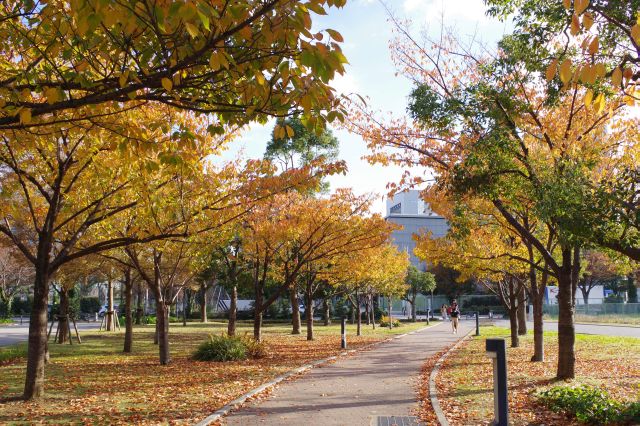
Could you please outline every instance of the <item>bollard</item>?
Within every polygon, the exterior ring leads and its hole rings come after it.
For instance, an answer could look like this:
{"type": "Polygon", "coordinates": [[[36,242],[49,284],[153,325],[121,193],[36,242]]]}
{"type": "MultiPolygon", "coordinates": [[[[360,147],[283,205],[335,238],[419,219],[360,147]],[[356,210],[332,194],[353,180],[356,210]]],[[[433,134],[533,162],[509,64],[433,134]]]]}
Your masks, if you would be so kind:
{"type": "Polygon", "coordinates": [[[492,424],[495,426],[508,426],[508,409],[507,386],[506,342],[504,339],[498,339],[494,338],[486,340],[486,346],[487,356],[492,358],[493,364],[494,392],[494,421],[492,424]]]}
{"type": "Polygon", "coordinates": [[[346,331],[346,317],[343,317],[341,323],[341,347],[342,349],[346,349],[347,348],[346,331]]]}
{"type": "Polygon", "coordinates": [[[479,311],[477,311],[475,312],[476,330],[476,336],[480,336],[479,319],[479,311]]]}

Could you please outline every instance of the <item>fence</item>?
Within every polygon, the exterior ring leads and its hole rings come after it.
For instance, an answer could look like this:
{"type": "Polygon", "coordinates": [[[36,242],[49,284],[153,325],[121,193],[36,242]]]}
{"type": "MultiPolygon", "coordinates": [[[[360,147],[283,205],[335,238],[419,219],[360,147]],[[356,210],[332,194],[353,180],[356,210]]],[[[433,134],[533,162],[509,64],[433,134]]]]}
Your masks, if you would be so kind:
{"type": "MultiPolygon", "coordinates": [[[[602,303],[600,304],[596,304],[576,305],[576,315],[595,316],[621,316],[638,317],[640,320],[640,303],[602,303]]],[[[544,305],[543,310],[544,313],[553,317],[558,315],[558,304],[552,304],[550,305],[544,305]]]]}

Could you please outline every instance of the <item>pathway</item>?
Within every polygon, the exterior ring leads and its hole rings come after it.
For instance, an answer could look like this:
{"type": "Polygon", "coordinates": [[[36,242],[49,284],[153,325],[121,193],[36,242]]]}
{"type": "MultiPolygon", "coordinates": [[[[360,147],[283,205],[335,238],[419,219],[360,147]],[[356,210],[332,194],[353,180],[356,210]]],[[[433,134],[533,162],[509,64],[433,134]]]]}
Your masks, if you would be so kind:
{"type": "MultiPolygon", "coordinates": [[[[0,346],[6,346],[22,342],[26,342],[28,339],[29,324],[26,320],[23,325],[16,324],[0,326],[0,346]]],[[[100,327],[100,322],[78,322],[77,325],[80,332],[88,330],[96,330],[100,327]]],[[[55,325],[52,333],[53,335],[55,332],[55,325]]],[[[50,323],[48,323],[47,330],[49,329],[50,323]]]]}
{"type": "Polygon", "coordinates": [[[361,352],[327,365],[313,369],[299,379],[281,384],[267,399],[249,404],[225,418],[226,424],[243,426],[262,425],[330,426],[335,425],[364,426],[389,424],[386,418],[392,416],[405,417],[405,424],[416,424],[406,422],[406,416],[410,416],[417,405],[415,389],[424,360],[459,339],[471,329],[473,321],[463,321],[458,335],[452,335],[449,323],[444,323],[383,343],[371,350],[361,352]]]}

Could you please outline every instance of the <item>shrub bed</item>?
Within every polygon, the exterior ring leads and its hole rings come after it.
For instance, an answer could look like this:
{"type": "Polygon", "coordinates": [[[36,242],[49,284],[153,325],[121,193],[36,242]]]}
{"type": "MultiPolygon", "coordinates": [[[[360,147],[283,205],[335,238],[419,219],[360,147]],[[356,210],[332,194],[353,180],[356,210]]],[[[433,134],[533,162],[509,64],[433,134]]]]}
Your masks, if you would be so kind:
{"type": "Polygon", "coordinates": [[[220,362],[233,361],[240,361],[249,358],[260,358],[266,356],[266,349],[263,343],[254,340],[246,336],[245,337],[223,335],[209,335],[209,339],[200,344],[194,354],[193,358],[200,361],[216,361],[220,362]]]}
{"type": "Polygon", "coordinates": [[[625,404],[612,399],[607,391],[583,384],[582,386],[556,386],[545,391],[540,392],[536,395],[541,402],[555,412],[564,412],[575,416],[577,420],[583,423],[596,425],[619,424],[638,424],[640,420],[640,402],[625,404]]]}

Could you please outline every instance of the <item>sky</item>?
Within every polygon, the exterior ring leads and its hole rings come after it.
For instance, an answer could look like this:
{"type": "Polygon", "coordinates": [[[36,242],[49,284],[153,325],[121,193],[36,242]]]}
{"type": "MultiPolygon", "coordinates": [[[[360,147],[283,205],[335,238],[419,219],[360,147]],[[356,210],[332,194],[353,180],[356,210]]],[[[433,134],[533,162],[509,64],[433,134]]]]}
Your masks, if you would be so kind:
{"type": "MultiPolygon", "coordinates": [[[[392,38],[391,25],[388,21],[388,12],[379,0],[349,0],[343,9],[331,8],[325,16],[313,15],[315,31],[330,28],[339,31],[344,39],[342,49],[349,62],[346,73],[333,81],[332,85],[339,93],[357,93],[367,99],[367,103],[376,110],[401,115],[406,111],[407,99],[412,87],[410,82],[401,76],[397,76],[389,51],[389,43],[392,38]]],[[[416,30],[425,30],[431,33],[438,32],[443,19],[446,26],[453,29],[461,36],[477,34],[484,43],[495,43],[509,30],[508,25],[486,16],[483,0],[386,0],[385,5],[399,18],[410,18],[416,30]]],[[[374,212],[384,214],[384,200],[387,183],[399,181],[402,170],[396,167],[386,167],[368,164],[363,158],[367,153],[366,144],[360,137],[343,130],[333,130],[340,143],[340,158],[347,162],[348,174],[332,176],[328,179],[332,189],[351,187],[356,194],[372,193],[377,194],[373,208],[374,212]]],[[[252,125],[232,145],[224,156],[230,159],[239,156],[247,158],[262,158],[273,127],[273,121],[265,125],[252,125]]]]}

